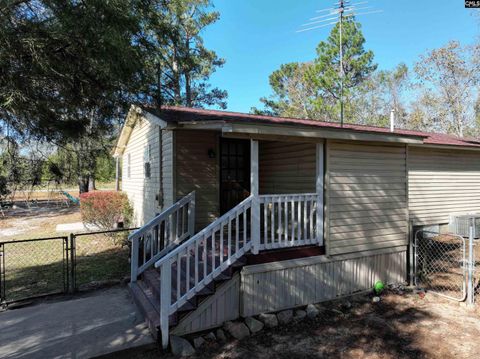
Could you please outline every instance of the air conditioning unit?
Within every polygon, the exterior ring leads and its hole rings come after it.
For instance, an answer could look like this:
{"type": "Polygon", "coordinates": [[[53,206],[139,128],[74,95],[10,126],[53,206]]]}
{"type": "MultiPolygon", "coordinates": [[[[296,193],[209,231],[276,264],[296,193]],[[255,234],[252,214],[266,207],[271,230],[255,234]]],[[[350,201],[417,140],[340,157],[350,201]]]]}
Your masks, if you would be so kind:
{"type": "Polygon", "coordinates": [[[475,213],[473,214],[458,214],[450,216],[450,230],[454,233],[463,237],[468,238],[470,234],[470,228],[473,219],[473,238],[480,238],[480,213],[475,213]]]}

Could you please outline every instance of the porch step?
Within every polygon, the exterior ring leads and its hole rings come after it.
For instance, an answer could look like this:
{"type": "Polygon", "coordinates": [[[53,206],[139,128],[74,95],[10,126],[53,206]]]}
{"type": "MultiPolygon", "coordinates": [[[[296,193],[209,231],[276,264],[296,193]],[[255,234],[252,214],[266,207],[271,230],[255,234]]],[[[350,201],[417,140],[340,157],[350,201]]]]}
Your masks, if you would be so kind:
{"type": "MultiPolygon", "coordinates": [[[[146,271],[143,275],[143,280],[139,281],[141,288],[145,287],[148,292],[152,297],[155,302],[155,307],[159,306],[160,300],[160,273],[156,269],[152,269],[146,271]]],[[[191,300],[184,305],[178,309],[178,312],[190,311],[196,309],[197,305],[195,300],[191,300]]],[[[176,298],[177,292],[176,288],[174,286],[172,289],[172,299],[176,298]]]]}
{"type": "MultiPolygon", "coordinates": [[[[156,298],[160,299],[160,273],[159,269],[152,268],[143,272],[142,279],[148,287],[152,289],[152,291],[156,298]]],[[[182,293],[185,293],[187,288],[187,279],[189,282],[189,288],[193,288],[195,284],[194,271],[194,260],[191,258],[190,271],[190,275],[186,274],[185,266],[182,266],[180,276],[180,289],[182,293]]],[[[222,273],[217,276],[213,281],[215,283],[224,281],[230,279],[232,275],[232,271],[245,265],[246,260],[237,261],[233,267],[228,268],[222,273]]],[[[176,299],[178,290],[177,275],[177,268],[174,264],[172,268],[172,280],[171,284],[172,292],[172,300],[176,299]]],[[[204,263],[199,261],[198,266],[199,282],[204,278],[204,263]]],[[[204,294],[209,295],[212,291],[205,287],[199,294],[203,295],[204,294]]],[[[211,271],[211,261],[207,260],[207,271],[211,271]]],[[[216,260],[220,260],[217,256],[216,260]]]]}
{"type": "MultiPolygon", "coordinates": [[[[152,268],[143,273],[141,279],[134,283],[130,283],[129,287],[135,302],[146,322],[154,338],[158,340],[160,333],[159,327],[160,317],[160,287],[161,289],[160,272],[158,269],[152,268]]],[[[189,313],[197,308],[199,304],[215,293],[218,285],[232,278],[233,274],[247,264],[246,258],[242,257],[199,292],[189,301],[180,308],[169,319],[169,324],[172,328],[177,325],[181,319],[189,313]]],[[[186,273],[182,270],[181,277],[182,294],[185,290],[186,273]]],[[[177,282],[172,280],[172,298],[176,298],[177,292],[177,282]]],[[[176,267],[172,268],[173,278],[176,278],[176,267]]],[[[203,262],[198,265],[202,270],[203,276],[203,262]]],[[[211,265],[209,260],[207,266],[211,265]]],[[[215,260],[220,259],[215,256],[215,260]]],[[[191,286],[195,285],[191,281],[191,286]]]]}
{"type": "Polygon", "coordinates": [[[159,327],[159,317],[158,306],[156,309],[148,297],[148,293],[145,292],[138,284],[138,282],[128,284],[129,288],[132,295],[134,301],[137,307],[144,318],[145,322],[148,327],[150,332],[155,340],[158,341],[160,336],[159,327]]]}

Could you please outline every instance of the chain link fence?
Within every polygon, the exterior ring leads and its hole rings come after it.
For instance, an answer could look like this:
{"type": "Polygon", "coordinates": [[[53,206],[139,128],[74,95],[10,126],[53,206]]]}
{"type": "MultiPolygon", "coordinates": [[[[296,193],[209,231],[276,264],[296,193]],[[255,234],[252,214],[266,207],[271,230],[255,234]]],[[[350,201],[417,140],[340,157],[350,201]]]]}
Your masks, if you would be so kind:
{"type": "Polygon", "coordinates": [[[133,230],[122,230],[75,234],[73,237],[74,248],[73,279],[76,290],[85,290],[118,282],[120,280],[125,280],[129,278],[130,270],[130,250],[128,240],[128,236],[133,230]]]}
{"type": "Polygon", "coordinates": [[[65,293],[91,289],[105,285],[118,283],[128,278],[130,270],[130,248],[127,240],[128,236],[135,228],[131,228],[97,232],[72,234],[66,236],[0,242],[0,303],[7,304],[13,302],[54,294],[65,293]]]}
{"type": "Polygon", "coordinates": [[[475,302],[480,303],[480,240],[476,239],[478,240],[474,240],[473,245],[473,260],[474,264],[473,271],[473,275],[474,281],[473,279],[474,298],[475,302]]]}
{"type": "Polygon", "coordinates": [[[466,239],[460,236],[451,234],[442,234],[421,230],[415,233],[414,245],[415,249],[415,285],[421,288],[438,294],[451,299],[462,301],[466,299],[467,269],[466,263],[467,253],[466,239]]]}
{"type": "Polygon", "coordinates": [[[69,259],[69,242],[67,237],[51,237],[40,239],[0,242],[0,302],[12,302],[28,298],[32,298],[50,294],[63,293],[68,289],[69,283],[69,279],[67,274],[69,259]]]}

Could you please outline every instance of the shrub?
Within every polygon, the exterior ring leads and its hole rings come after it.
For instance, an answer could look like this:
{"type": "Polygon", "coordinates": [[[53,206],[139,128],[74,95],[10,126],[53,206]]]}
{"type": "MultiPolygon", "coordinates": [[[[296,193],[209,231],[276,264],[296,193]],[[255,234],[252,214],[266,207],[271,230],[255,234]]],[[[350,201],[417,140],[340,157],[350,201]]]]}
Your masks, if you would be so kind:
{"type": "Polygon", "coordinates": [[[133,210],[126,194],[121,192],[113,191],[94,191],[81,194],[80,197],[80,206],[83,223],[99,226],[103,230],[109,230],[115,228],[119,222],[123,222],[124,227],[128,228],[132,222],[133,210]]]}

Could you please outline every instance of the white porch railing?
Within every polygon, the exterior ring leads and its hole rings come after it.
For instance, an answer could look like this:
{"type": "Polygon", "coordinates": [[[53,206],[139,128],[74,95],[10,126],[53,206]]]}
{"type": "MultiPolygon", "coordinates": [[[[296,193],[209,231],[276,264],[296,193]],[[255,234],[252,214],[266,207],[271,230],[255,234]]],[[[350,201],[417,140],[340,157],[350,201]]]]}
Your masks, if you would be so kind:
{"type": "Polygon", "coordinates": [[[194,232],[195,214],[195,192],[192,192],[162,212],[141,228],[130,235],[129,238],[132,244],[131,265],[131,282],[135,282],[138,276],[171,250],[187,238],[193,236],[194,232]]]}
{"type": "Polygon", "coordinates": [[[154,264],[160,271],[160,327],[163,347],[168,346],[169,332],[169,318],[173,314],[249,251],[255,254],[260,250],[294,247],[315,244],[319,244],[318,227],[317,194],[263,195],[256,197],[252,195],[193,236],[193,214],[195,206],[195,196],[193,192],[162,213],[142,228],[130,236],[132,243],[132,281],[136,281],[139,275],[154,264]]]}
{"type": "Polygon", "coordinates": [[[320,243],[317,234],[317,194],[312,194],[259,195],[260,209],[260,214],[261,236],[259,250],[293,247],[320,243]]]}
{"type": "Polygon", "coordinates": [[[252,245],[250,229],[250,224],[252,213],[253,196],[250,196],[228,212],[220,217],[204,229],[160,259],[155,263],[155,267],[160,268],[160,326],[162,337],[162,344],[165,348],[168,344],[169,330],[169,316],[182,306],[247,252],[251,249],[252,245]]]}

